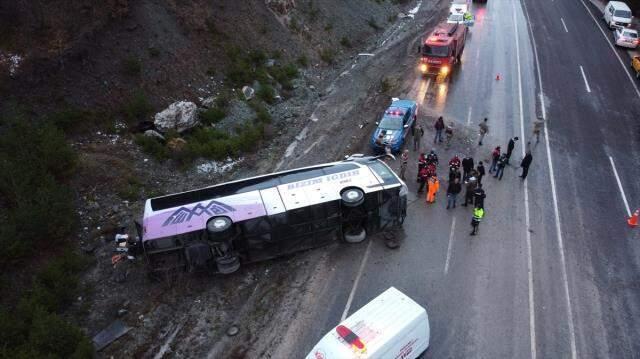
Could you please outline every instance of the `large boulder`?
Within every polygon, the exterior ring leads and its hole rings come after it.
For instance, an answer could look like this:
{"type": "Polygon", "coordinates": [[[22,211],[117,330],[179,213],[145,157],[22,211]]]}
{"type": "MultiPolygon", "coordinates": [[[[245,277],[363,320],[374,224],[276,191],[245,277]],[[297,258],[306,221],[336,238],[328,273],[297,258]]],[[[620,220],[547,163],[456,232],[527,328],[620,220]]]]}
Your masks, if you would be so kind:
{"type": "Polygon", "coordinates": [[[198,125],[197,107],[195,103],[186,101],[180,101],[172,104],[166,109],[156,114],[154,118],[154,124],[159,130],[164,132],[173,129],[179,132],[179,133],[192,128],[198,125]]]}

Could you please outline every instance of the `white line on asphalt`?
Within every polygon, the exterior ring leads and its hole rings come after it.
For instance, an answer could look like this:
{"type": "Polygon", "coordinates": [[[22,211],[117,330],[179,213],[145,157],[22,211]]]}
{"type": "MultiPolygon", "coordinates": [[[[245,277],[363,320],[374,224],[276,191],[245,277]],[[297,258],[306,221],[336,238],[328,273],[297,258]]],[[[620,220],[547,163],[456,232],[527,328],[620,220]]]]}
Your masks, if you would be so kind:
{"type": "Polygon", "coordinates": [[[468,112],[467,120],[466,125],[469,126],[470,126],[471,122],[471,118],[472,108],[470,105],[468,112]]]}
{"type": "Polygon", "coordinates": [[[450,234],[448,246],[447,253],[444,270],[444,272],[445,276],[448,272],[449,264],[451,255],[452,245],[454,234],[455,229],[456,217],[453,217],[450,234]]]}
{"type": "MultiPolygon", "coordinates": [[[[531,249],[530,224],[529,205],[527,180],[525,178],[524,183],[525,222],[525,230],[527,249],[528,292],[528,299],[530,342],[531,359],[536,359],[537,354],[535,322],[535,311],[533,285],[532,250],[531,249]]],[[[512,2],[513,15],[513,19],[515,27],[515,32],[518,78],[518,88],[519,110],[521,133],[521,137],[525,142],[524,121],[523,98],[519,42],[518,25],[516,17],[515,2],[512,2]]],[[[523,158],[525,154],[525,146],[521,146],[523,158]]]]}
{"type": "Polygon", "coordinates": [[[356,277],[352,288],[347,301],[346,305],[341,318],[341,322],[345,320],[348,315],[349,310],[351,305],[361,277],[369,255],[372,241],[371,238],[368,243],[363,257],[356,277]]]}
{"type": "Polygon", "coordinates": [[[591,93],[590,87],[587,80],[585,73],[582,66],[580,64],[580,70],[585,83],[586,88],[587,92],[591,93]]]}
{"type": "Polygon", "coordinates": [[[581,0],[581,2],[589,14],[604,37],[607,43],[616,56],[619,62],[631,83],[632,84],[637,95],[640,99],[640,91],[635,81],[629,72],[629,71],[623,62],[622,59],[618,53],[615,48],[609,40],[609,38],[602,28],[586,4],[581,0]]]}
{"type": "MultiPolygon", "coordinates": [[[[570,345],[571,349],[571,358],[576,359],[577,355],[574,324],[572,311],[571,300],[569,295],[568,280],[561,227],[557,199],[557,193],[554,175],[548,132],[548,127],[545,123],[544,130],[544,140],[546,149],[548,166],[549,170],[555,219],[555,224],[560,255],[561,263],[562,280],[565,294],[568,320],[570,345]]],[[[537,70],[537,74],[540,93],[540,102],[543,121],[547,121],[543,90],[543,85],[541,75],[541,71],[535,38],[531,26],[531,22],[525,5],[523,2],[523,8],[528,20],[529,33],[533,44],[534,57],[537,70]]]]}
{"type": "Polygon", "coordinates": [[[621,193],[622,197],[628,216],[631,216],[631,213],[625,193],[623,188],[617,171],[612,156],[609,156],[610,162],[617,182],[619,189],[621,193]]]}
{"type": "Polygon", "coordinates": [[[568,30],[564,21],[562,17],[560,19],[562,23],[563,27],[566,33],[567,32],[568,34],[568,30]]]}

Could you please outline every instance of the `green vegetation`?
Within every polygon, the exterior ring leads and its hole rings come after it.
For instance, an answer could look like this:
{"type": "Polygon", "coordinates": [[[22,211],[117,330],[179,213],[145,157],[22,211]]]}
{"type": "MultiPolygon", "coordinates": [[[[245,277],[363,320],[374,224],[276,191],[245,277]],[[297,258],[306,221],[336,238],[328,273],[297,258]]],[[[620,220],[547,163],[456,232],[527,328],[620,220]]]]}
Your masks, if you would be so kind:
{"type": "Polygon", "coordinates": [[[146,136],[142,134],[135,135],[135,140],[136,144],[142,148],[142,151],[150,155],[159,160],[165,160],[169,158],[169,150],[165,146],[159,139],[150,136],[146,136]]]}
{"type": "Polygon", "coordinates": [[[153,112],[153,108],[147,98],[144,92],[140,90],[136,90],[133,95],[123,106],[122,111],[126,119],[129,123],[133,123],[144,120],[153,112]]]}
{"type": "MultiPolygon", "coordinates": [[[[78,327],[65,321],[59,313],[71,304],[80,290],[78,273],[86,266],[85,260],[69,250],[62,250],[75,229],[77,221],[72,192],[67,184],[75,169],[77,158],[70,146],[66,143],[63,132],[50,121],[40,123],[19,116],[0,120],[0,196],[2,203],[0,210],[0,264],[3,290],[11,280],[11,295],[0,298],[0,358],[89,358],[93,356],[93,349],[90,341],[78,327]],[[35,271],[30,267],[35,257],[39,261],[50,259],[42,269],[35,271]],[[16,283],[15,275],[19,272],[29,283],[16,283]],[[28,280],[30,273],[35,273],[32,281],[28,280]]],[[[65,119],[77,117],[69,114],[65,119]]]]}
{"type": "Polygon", "coordinates": [[[350,48],[353,46],[348,38],[343,36],[340,41],[340,43],[343,47],[350,48]]]}
{"type": "Polygon", "coordinates": [[[57,127],[62,130],[67,134],[82,134],[97,130],[101,130],[111,132],[115,132],[114,126],[114,122],[110,114],[104,112],[100,112],[82,109],[72,106],[66,106],[61,110],[53,113],[48,116],[47,120],[51,122],[57,127]]]}
{"type": "Polygon", "coordinates": [[[260,99],[269,104],[271,104],[275,103],[275,91],[272,86],[268,84],[262,83],[259,88],[256,92],[256,96],[260,99]]]}
{"type": "Polygon", "coordinates": [[[157,47],[153,47],[153,46],[148,48],[148,52],[150,56],[150,57],[155,58],[159,57],[161,53],[160,51],[157,47]]]}
{"type": "Polygon", "coordinates": [[[226,115],[225,111],[217,107],[213,107],[205,110],[199,113],[200,120],[202,124],[209,125],[214,124],[222,120],[226,115]]]}
{"type": "Polygon", "coordinates": [[[134,57],[129,57],[125,59],[124,59],[122,63],[122,70],[125,75],[130,76],[138,76],[141,74],[142,70],[142,64],[140,60],[134,57]]]}
{"type": "Polygon", "coordinates": [[[329,23],[325,25],[324,29],[326,32],[330,32],[333,28],[333,24],[331,23],[329,23]]]}
{"type": "Polygon", "coordinates": [[[332,49],[328,48],[324,48],[319,53],[321,60],[328,64],[332,64],[334,63],[335,53],[332,49]]]}
{"type": "Polygon", "coordinates": [[[304,67],[306,68],[309,64],[309,60],[307,56],[303,54],[304,55],[300,55],[297,59],[296,62],[299,66],[304,67]]]}
{"type": "Polygon", "coordinates": [[[376,20],[372,17],[367,21],[367,23],[370,27],[376,31],[382,30],[381,29],[381,27],[377,24],[376,20]]]}
{"type": "MultiPolygon", "coordinates": [[[[255,80],[259,81],[266,89],[262,91],[262,95],[258,90],[257,96],[263,99],[265,102],[272,103],[274,99],[270,95],[273,90],[272,86],[279,82],[284,89],[292,89],[291,81],[298,77],[299,73],[295,64],[291,63],[284,65],[266,66],[267,57],[266,53],[260,50],[254,50],[244,54],[236,47],[227,49],[227,54],[230,64],[225,75],[232,85],[240,87],[240,86],[250,84],[255,80]]],[[[275,53],[274,59],[280,57],[279,53],[275,53]]]]}
{"type": "Polygon", "coordinates": [[[393,89],[393,85],[391,81],[387,78],[386,77],[382,79],[380,83],[380,91],[383,93],[387,94],[393,89]]]}

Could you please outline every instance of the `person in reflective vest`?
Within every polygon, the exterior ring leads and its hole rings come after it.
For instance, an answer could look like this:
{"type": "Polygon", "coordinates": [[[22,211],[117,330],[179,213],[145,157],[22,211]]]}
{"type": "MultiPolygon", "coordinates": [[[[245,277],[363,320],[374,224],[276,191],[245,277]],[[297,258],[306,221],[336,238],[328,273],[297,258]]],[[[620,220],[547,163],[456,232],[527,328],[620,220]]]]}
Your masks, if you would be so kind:
{"type": "Polygon", "coordinates": [[[426,201],[429,203],[434,203],[436,195],[439,189],[439,181],[437,177],[433,176],[428,178],[428,188],[426,201]]]}
{"type": "Polygon", "coordinates": [[[472,232],[469,234],[473,236],[477,234],[479,224],[484,216],[484,209],[479,207],[475,207],[473,211],[473,215],[471,223],[472,228],[472,232]]]}

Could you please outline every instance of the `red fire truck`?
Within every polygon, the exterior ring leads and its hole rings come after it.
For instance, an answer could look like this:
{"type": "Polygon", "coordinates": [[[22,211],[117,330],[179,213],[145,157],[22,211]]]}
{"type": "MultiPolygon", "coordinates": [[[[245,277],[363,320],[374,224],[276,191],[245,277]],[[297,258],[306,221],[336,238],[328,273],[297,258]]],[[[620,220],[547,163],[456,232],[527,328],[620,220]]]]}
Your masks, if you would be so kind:
{"type": "Polygon", "coordinates": [[[457,23],[440,23],[433,32],[422,41],[420,70],[425,75],[430,74],[443,75],[445,76],[449,74],[453,66],[460,61],[464,48],[468,29],[465,25],[457,23]]]}

